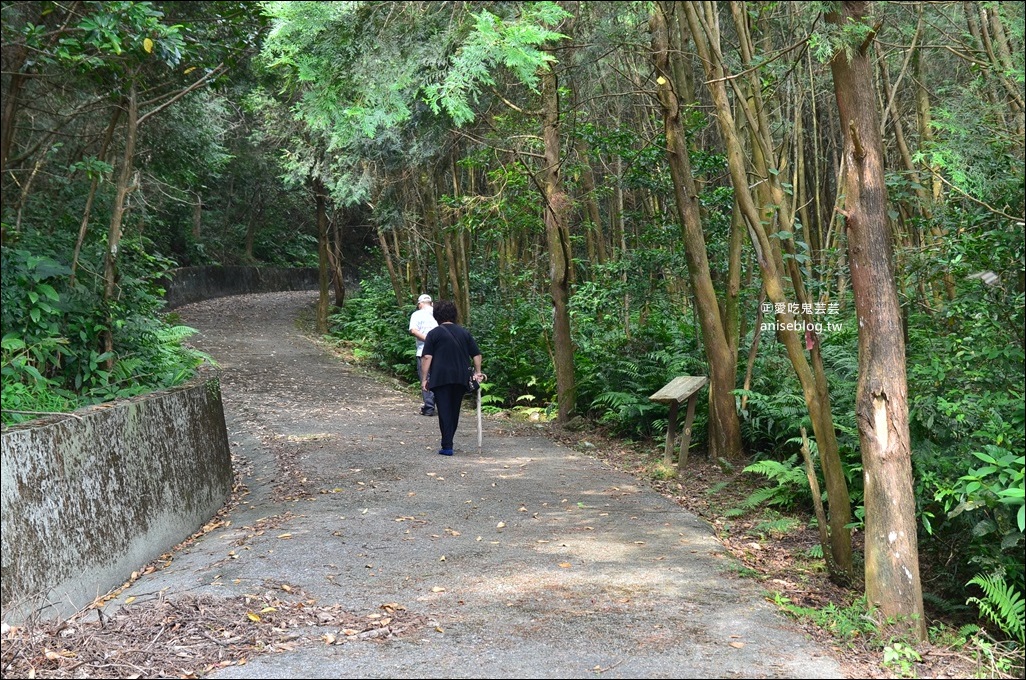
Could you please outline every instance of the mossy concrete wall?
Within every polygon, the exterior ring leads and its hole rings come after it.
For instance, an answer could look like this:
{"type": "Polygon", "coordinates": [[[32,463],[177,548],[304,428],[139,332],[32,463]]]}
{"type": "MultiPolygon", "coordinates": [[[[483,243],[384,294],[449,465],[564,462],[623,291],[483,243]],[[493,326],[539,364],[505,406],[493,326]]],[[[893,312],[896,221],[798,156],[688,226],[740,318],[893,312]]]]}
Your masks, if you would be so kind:
{"type": "Polygon", "coordinates": [[[5,620],[21,619],[43,606],[45,615],[68,615],[126,581],[135,571],[193,534],[220,509],[232,488],[233,476],[219,383],[212,371],[207,371],[183,386],[13,426],[2,433],[2,603],[5,620]]]}
{"type": "Polygon", "coordinates": [[[239,266],[204,266],[200,267],[184,267],[172,271],[169,280],[165,282],[165,300],[169,309],[201,300],[232,295],[300,290],[312,290],[318,288],[318,270],[314,268],[286,268],[239,266]]]}

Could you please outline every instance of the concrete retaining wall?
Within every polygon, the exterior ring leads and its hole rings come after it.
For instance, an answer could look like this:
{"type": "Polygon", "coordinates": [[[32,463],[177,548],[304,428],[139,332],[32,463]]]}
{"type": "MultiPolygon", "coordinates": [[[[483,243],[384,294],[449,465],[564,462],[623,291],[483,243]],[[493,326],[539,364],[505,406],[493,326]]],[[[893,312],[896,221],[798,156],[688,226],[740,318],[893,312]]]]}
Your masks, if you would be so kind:
{"type": "Polygon", "coordinates": [[[231,490],[233,477],[219,382],[211,371],[206,371],[185,385],[139,397],[13,426],[2,433],[2,604],[5,621],[20,618],[47,604],[46,615],[68,615],[127,580],[130,574],[194,533],[219,510],[231,490]]]}
{"type": "Polygon", "coordinates": [[[231,295],[318,289],[318,268],[284,268],[237,266],[231,267],[205,266],[201,267],[186,267],[173,270],[171,277],[164,285],[167,308],[172,309],[179,306],[202,300],[231,295]]]}

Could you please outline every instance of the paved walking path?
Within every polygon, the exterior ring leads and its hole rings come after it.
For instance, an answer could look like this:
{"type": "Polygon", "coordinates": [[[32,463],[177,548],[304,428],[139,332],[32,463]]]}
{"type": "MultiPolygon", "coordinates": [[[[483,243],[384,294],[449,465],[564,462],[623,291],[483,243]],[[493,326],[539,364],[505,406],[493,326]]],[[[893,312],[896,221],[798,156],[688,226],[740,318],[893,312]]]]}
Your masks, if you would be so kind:
{"type": "Polygon", "coordinates": [[[229,436],[247,491],[222,525],[181,549],[168,567],[138,579],[121,597],[237,596],[268,591],[302,593],[309,602],[365,614],[378,624],[400,612],[410,624],[383,636],[324,626],[298,633],[293,650],[254,655],[246,664],[214,671],[214,678],[576,678],[845,677],[830,653],[795,630],[760,596],[757,583],[732,576],[732,562],[706,524],[631,477],[541,436],[513,435],[500,419],[485,419],[484,448],[478,452],[474,417],[465,411],[453,458],[439,457],[437,422],[417,414],[418,396],[350,367],[297,330],[294,318],[314,300],[310,292],[213,299],[179,309],[183,322],[202,331],[195,344],[219,361],[229,436]]]}

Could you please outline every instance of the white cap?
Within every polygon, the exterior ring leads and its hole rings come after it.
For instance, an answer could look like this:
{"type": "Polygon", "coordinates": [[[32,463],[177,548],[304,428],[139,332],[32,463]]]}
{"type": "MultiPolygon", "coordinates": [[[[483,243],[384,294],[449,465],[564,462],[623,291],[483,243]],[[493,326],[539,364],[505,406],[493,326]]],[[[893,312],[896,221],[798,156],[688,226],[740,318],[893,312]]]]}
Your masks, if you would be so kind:
{"type": "Polygon", "coordinates": [[[418,299],[418,304],[421,303],[431,303],[432,299],[430,295],[426,294],[422,294],[418,299]]]}

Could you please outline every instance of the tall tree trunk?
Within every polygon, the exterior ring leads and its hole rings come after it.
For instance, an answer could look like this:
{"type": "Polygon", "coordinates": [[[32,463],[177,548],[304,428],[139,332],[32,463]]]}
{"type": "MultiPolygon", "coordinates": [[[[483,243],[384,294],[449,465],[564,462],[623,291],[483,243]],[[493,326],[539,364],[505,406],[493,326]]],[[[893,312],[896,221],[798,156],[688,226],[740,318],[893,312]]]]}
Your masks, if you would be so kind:
{"type": "Polygon", "coordinates": [[[324,334],[328,332],[329,288],[328,234],[328,217],[327,213],[328,193],[325,186],[320,178],[314,178],[312,184],[315,199],[317,232],[318,232],[318,258],[319,270],[318,274],[319,290],[318,302],[316,308],[316,328],[319,333],[324,334]]]}
{"type": "MultiPolygon", "coordinates": [[[[459,210],[450,212],[450,228],[445,229],[445,246],[449,269],[449,279],[452,289],[452,300],[456,306],[459,317],[461,323],[467,323],[470,317],[467,262],[464,256],[464,236],[460,222],[459,210]]],[[[450,167],[453,191],[453,197],[462,196],[460,176],[458,170],[457,160],[454,155],[451,159],[450,167]]]]}
{"type": "Polygon", "coordinates": [[[742,327],[743,316],[740,309],[740,299],[742,264],[742,251],[745,234],[744,222],[739,210],[735,207],[732,214],[728,250],[728,277],[726,294],[724,300],[724,327],[729,349],[731,353],[735,376],[737,368],[738,348],[740,342],[745,333],[742,327]]]}
{"type": "Polygon", "coordinates": [[[544,153],[544,167],[540,173],[539,183],[543,192],[545,221],[549,260],[549,288],[553,306],[553,337],[555,370],[557,382],[558,420],[565,423],[576,408],[576,392],[574,356],[569,313],[571,249],[566,217],[571,203],[563,189],[561,174],[558,84],[556,74],[550,69],[542,75],[542,109],[541,118],[544,153]]]}
{"type": "Polygon", "coordinates": [[[199,242],[202,234],[202,221],[203,203],[202,196],[198,191],[194,193],[195,201],[193,208],[193,215],[192,236],[195,242],[199,242]]]}
{"type": "MultiPolygon", "coordinates": [[[[101,177],[99,172],[92,178],[75,247],[73,253],[69,283],[74,287],[76,280],[76,273],[81,252],[87,232],[92,206],[101,177]]],[[[96,159],[103,161],[106,156],[114,135],[122,110],[121,106],[116,106],[113,112],[96,159]]]]}
{"type": "MultiPolygon", "coordinates": [[[[884,181],[883,152],[878,113],[873,96],[872,68],[867,52],[872,33],[857,50],[838,49],[831,62],[839,114],[844,131],[844,152],[848,169],[845,182],[845,216],[850,255],[852,285],[859,327],[859,374],[856,409],[864,473],[866,520],[865,577],[867,598],[887,620],[924,640],[926,633],[918,558],[917,535],[908,420],[905,350],[900,309],[892,265],[892,239],[888,227],[886,186],[884,181]]],[[[827,15],[830,23],[847,26],[864,24],[869,2],[841,2],[841,10],[827,15]]]]}
{"type": "Polygon", "coordinates": [[[723,457],[737,461],[743,454],[740,426],[733,393],[736,380],[736,342],[728,339],[712,281],[703,231],[697,190],[692,172],[670,64],[668,25],[665,3],[658,3],[650,18],[650,25],[659,99],[662,109],[667,145],[667,155],[674,186],[675,198],[685,246],[685,254],[705,351],[709,364],[709,433],[710,453],[714,458],[723,457]]]}
{"type": "Polygon", "coordinates": [[[376,230],[377,237],[382,254],[385,259],[386,266],[389,273],[390,279],[396,299],[397,305],[401,306],[405,303],[403,289],[401,285],[390,248],[386,237],[380,226],[376,230]]]}
{"type": "MultiPolygon", "coordinates": [[[[116,191],[108,233],[108,238],[104,269],[104,300],[108,308],[108,316],[109,328],[103,332],[104,352],[113,352],[113,320],[110,316],[110,306],[114,297],[117,281],[117,272],[116,263],[122,232],[122,226],[128,196],[132,188],[133,163],[138,124],[138,108],[135,82],[133,78],[127,102],[128,107],[125,136],[125,148],[116,187],[116,191]]],[[[107,361],[108,370],[113,367],[114,360],[112,355],[107,361]]]]}
{"type": "Polygon", "coordinates": [[[1000,17],[998,8],[982,3],[976,3],[979,7],[982,43],[991,64],[990,73],[1002,86],[1006,94],[1005,98],[1011,119],[1011,124],[1007,126],[1011,132],[1021,139],[1024,134],[1024,111],[1026,107],[1021,85],[1006,75],[1017,71],[1011,56],[1007,38],[1000,17]]]}
{"type": "Polygon", "coordinates": [[[592,260],[600,264],[605,263],[607,258],[606,253],[605,236],[602,224],[598,202],[595,196],[596,186],[594,171],[591,164],[590,149],[584,141],[578,141],[578,152],[582,165],[581,180],[588,220],[589,224],[587,228],[588,242],[593,245],[594,252],[592,260]]]}
{"type": "Polygon", "coordinates": [[[425,221],[435,258],[437,273],[438,288],[435,295],[439,299],[448,299],[451,294],[448,284],[447,264],[443,247],[443,236],[438,217],[437,202],[437,188],[433,174],[427,183],[427,194],[425,198],[425,221]]]}
{"type": "Polygon", "coordinates": [[[331,278],[335,301],[335,307],[340,308],[344,306],[346,295],[344,276],[344,258],[342,246],[343,237],[337,210],[330,222],[330,232],[329,247],[327,253],[332,274],[331,278]]]}
{"type": "MultiPolygon", "coordinates": [[[[800,383],[813,426],[822,461],[830,506],[831,554],[827,561],[833,576],[841,581],[847,581],[852,570],[851,534],[847,526],[851,519],[850,498],[842,468],[825,379],[821,374],[819,365],[811,366],[805,355],[805,344],[800,340],[796,331],[796,317],[788,308],[778,246],[770,238],[763,220],[763,214],[751,194],[745,155],[725,87],[726,75],[720,51],[719,27],[714,5],[710,3],[687,2],[682,5],[701,60],[706,70],[707,86],[713,99],[719,129],[727,147],[727,159],[736,200],[747,225],[763,277],[767,297],[785,312],[777,314],[779,333],[800,383]]],[[[759,129],[758,117],[747,108],[743,100],[737,103],[745,114],[751,127],[759,129]]],[[[767,140],[755,138],[760,154],[766,158],[767,140]]]]}
{"type": "Polygon", "coordinates": [[[461,235],[459,252],[461,265],[461,297],[463,313],[463,322],[469,325],[471,321],[470,283],[469,279],[470,261],[470,233],[466,231],[461,235]]]}
{"type": "Polygon", "coordinates": [[[462,301],[462,296],[460,290],[460,278],[458,260],[455,246],[453,242],[453,235],[451,229],[445,228],[443,231],[443,239],[448,275],[448,279],[451,295],[451,299],[456,306],[461,322],[464,321],[464,311],[461,307],[462,301]]]}
{"type": "Polygon", "coordinates": [[[263,212],[263,199],[260,195],[260,192],[255,192],[254,200],[257,204],[255,207],[251,201],[249,204],[246,232],[244,238],[244,248],[247,262],[252,262],[254,259],[255,235],[263,212]]]}
{"type": "Polygon", "coordinates": [[[613,161],[615,181],[613,183],[613,191],[611,211],[611,247],[613,260],[624,259],[626,251],[626,243],[624,219],[625,201],[623,186],[623,161],[620,155],[616,154],[613,161]]]}
{"type": "MultiPolygon", "coordinates": [[[[24,44],[15,44],[10,49],[10,53],[5,64],[5,72],[10,72],[10,79],[3,100],[2,115],[0,115],[0,175],[7,175],[8,163],[16,129],[16,121],[23,89],[31,77],[26,68],[30,54],[28,46],[24,44]]],[[[40,15],[35,24],[39,25],[42,21],[42,15],[45,9],[40,5],[40,15]]],[[[0,209],[6,202],[0,193],[0,209]]]]}

